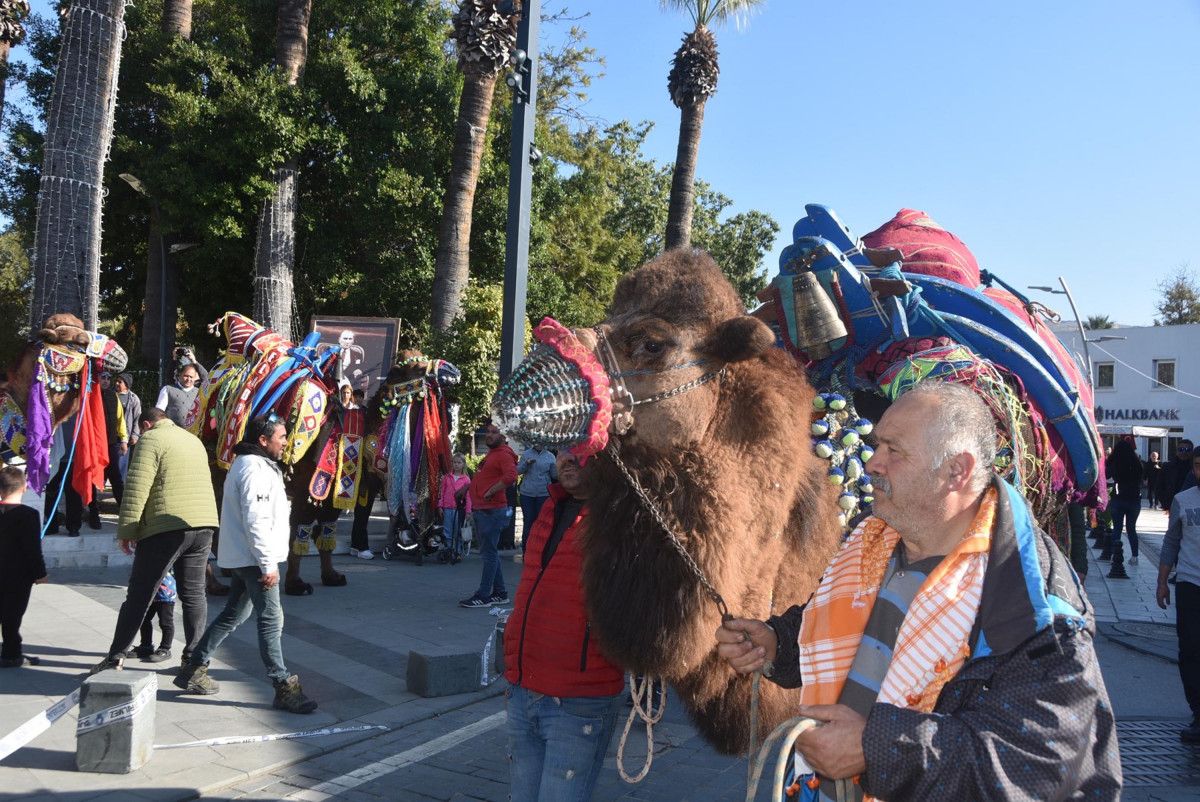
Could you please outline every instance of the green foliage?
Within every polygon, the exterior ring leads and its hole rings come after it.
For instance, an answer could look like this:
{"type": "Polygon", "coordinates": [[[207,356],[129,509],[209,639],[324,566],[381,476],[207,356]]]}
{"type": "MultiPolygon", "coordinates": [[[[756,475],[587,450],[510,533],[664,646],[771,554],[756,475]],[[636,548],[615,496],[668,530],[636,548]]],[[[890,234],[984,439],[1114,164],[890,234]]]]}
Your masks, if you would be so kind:
{"type": "Polygon", "coordinates": [[[23,246],[21,234],[13,228],[0,234],[0,320],[10,321],[10,325],[3,327],[4,334],[0,336],[0,371],[7,369],[25,343],[28,333],[24,323],[28,316],[28,308],[31,285],[31,269],[28,256],[23,246]]]}
{"type": "Polygon", "coordinates": [[[1090,330],[1112,329],[1115,325],[1107,315],[1093,315],[1087,317],[1083,324],[1084,328],[1090,330]]]}
{"type": "MultiPolygon", "coordinates": [[[[465,373],[458,391],[464,432],[486,413],[497,376],[508,183],[510,96],[500,84],[475,201],[467,311],[448,337],[433,338],[428,325],[436,240],[462,79],[448,45],[452,5],[441,0],[314,2],[303,85],[289,89],[272,71],[276,4],[267,0],[195,0],[192,41],[172,39],[159,32],[163,0],[142,0],[128,9],[114,143],[107,169],[101,312],[131,356],[139,353],[151,202],[118,178],[121,173],[136,175],[160,209],[169,241],[197,245],[170,257],[181,276],[179,341],[195,345],[202,359],[214,360],[218,343],[203,327],[228,309],[250,313],[256,216],[271,187],[270,170],[290,155],[299,154],[296,288],[298,321],[319,314],[399,317],[404,321],[404,344],[455,362],[465,373]]],[[[594,120],[582,112],[589,88],[602,74],[603,62],[576,26],[559,47],[541,53],[537,143],[545,156],[535,168],[527,317],[533,322],[549,314],[569,325],[590,325],[601,320],[618,278],[662,250],[672,169],[646,157],[642,149],[651,124],[594,120]]],[[[27,43],[32,64],[14,71],[34,111],[7,113],[8,152],[0,157],[0,211],[14,218],[14,241],[31,246],[42,152],[42,125],[58,53],[57,20],[34,18],[27,43]]],[[[764,212],[737,210],[730,199],[699,181],[693,241],[711,250],[748,303],[762,283],[762,261],[778,228],[764,212]]],[[[543,30],[579,22],[561,11],[548,18],[543,30]]]]}
{"type": "Polygon", "coordinates": [[[1200,323],[1200,289],[1194,275],[1187,265],[1181,265],[1172,275],[1159,284],[1160,299],[1156,307],[1159,317],[1154,321],[1154,325],[1172,325],[1200,323]]]}

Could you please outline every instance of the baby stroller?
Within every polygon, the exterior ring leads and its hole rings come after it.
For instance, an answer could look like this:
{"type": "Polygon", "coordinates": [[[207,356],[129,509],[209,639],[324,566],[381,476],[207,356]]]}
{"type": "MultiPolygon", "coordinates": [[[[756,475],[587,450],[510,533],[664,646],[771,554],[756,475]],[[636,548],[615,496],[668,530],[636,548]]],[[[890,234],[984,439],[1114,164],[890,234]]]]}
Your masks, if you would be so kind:
{"type": "Polygon", "coordinates": [[[410,508],[406,516],[393,521],[389,542],[384,545],[382,553],[385,560],[402,559],[410,559],[418,565],[422,565],[426,557],[440,554],[444,548],[444,540],[441,524],[429,508],[429,504],[423,504],[416,508],[410,508]]]}

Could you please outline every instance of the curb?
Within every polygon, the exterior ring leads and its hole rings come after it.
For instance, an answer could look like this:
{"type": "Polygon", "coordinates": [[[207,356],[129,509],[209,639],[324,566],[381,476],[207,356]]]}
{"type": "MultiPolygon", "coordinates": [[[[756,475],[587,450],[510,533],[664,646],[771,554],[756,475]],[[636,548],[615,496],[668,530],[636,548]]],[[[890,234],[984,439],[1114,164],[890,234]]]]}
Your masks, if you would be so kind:
{"type": "Polygon", "coordinates": [[[1116,630],[1114,624],[1098,624],[1097,631],[1107,639],[1124,647],[1142,654],[1162,659],[1178,665],[1178,649],[1176,644],[1153,639],[1129,635],[1116,630]]]}

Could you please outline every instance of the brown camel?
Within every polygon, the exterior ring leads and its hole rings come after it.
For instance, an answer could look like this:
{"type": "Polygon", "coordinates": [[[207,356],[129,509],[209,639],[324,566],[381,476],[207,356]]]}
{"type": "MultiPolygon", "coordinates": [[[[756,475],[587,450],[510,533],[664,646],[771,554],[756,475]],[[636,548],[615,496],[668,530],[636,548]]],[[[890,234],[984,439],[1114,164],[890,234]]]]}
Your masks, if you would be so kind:
{"type": "MultiPolygon", "coordinates": [[[[718,609],[650,511],[640,501],[613,458],[613,447],[652,499],[689,554],[735,616],[763,619],[806,601],[840,540],[835,489],[826,482],[826,465],[813,454],[808,434],[814,391],[790,357],[777,347],[768,326],[747,315],[741,301],[710,256],[700,250],[670,250],[621,279],[606,320],[594,330],[576,332],[586,346],[595,350],[600,336],[608,341],[632,397],[651,401],[633,407],[633,427],[594,459],[589,504],[592,509],[581,538],[584,580],[591,623],[609,657],[634,672],[662,676],[676,687],[701,733],[724,753],[744,752],[749,742],[750,680],[739,677],[716,655],[714,633],[721,621],[718,609]],[[723,368],[719,377],[658,401],[651,398],[723,368]]],[[[762,682],[759,737],[795,713],[799,693],[762,682]]]]}

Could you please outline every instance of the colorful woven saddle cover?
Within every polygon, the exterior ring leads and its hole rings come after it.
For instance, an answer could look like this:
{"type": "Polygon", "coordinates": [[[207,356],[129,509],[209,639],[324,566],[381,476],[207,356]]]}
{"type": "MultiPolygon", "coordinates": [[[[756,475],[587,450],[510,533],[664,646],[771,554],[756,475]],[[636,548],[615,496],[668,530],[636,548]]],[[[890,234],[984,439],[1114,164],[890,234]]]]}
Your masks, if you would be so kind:
{"type": "Polygon", "coordinates": [[[325,421],[333,388],[327,383],[325,372],[339,350],[336,346],[318,354],[319,333],[312,332],[298,345],[238,313],[228,312],[210,327],[211,332],[224,336],[227,344],[222,358],[210,373],[210,383],[200,402],[201,413],[193,423],[192,430],[213,445],[218,465],[226,470],[232,461],[234,446],[241,440],[248,422],[255,417],[272,414],[284,423],[288,437],[283,456],[285,464],[295,464],[303,458],[316,440],[325,421]]]}
{"type": "Polygon", "coordinates": [[[964,244],[922,212],[904,209],[885,225],[859,240],[826,206],[807,205],[806,214],[793,228],[793,241],[780,255],[780,271],[760,297],[766,303],[753,313],[774,327],[783,345],[803,364],[817,390],[868,391],[891,398],[920,381],[932,379],[964,381],[985,395],[1009,441],[1020,453],[1012,456],[1017,481],[1031,501],[1048,493],[1094,505],[1105,497],[1101,443],[1094,419],[1091,390],[1080,368],[1048,326],[1055,315],[982,269],[964,244]]]}

